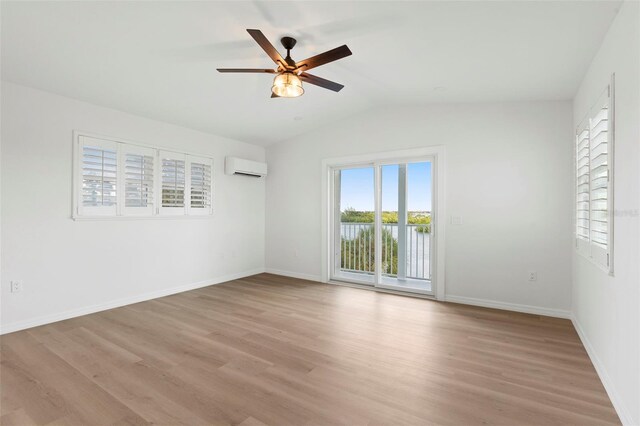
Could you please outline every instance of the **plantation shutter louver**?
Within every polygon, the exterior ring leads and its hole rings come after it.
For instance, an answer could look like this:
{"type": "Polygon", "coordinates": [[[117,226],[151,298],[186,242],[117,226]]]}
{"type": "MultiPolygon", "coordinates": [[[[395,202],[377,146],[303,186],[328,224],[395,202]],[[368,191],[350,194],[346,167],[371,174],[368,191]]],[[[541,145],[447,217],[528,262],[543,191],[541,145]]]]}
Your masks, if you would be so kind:
{"type": "Polygon", "coordinates": [[[190,184],[190,214],[209,214],[211,210],[212,165],[210,159],[193,157],[188,157],[189,162],[190,184]]]}

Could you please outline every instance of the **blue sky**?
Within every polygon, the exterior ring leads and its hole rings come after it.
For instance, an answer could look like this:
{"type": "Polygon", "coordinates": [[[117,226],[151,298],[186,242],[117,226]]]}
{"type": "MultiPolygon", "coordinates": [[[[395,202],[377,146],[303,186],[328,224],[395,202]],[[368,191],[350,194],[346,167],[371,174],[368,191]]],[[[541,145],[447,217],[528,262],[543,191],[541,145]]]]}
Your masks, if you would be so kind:
{"type": "MultiPolygon", "coordinates": [[[[341,211],[350,207],[360,211],[374,211],[374,170],[372,166],[368,168],[346,169],[341,172],[341,211]]],[[[431,210],[431,162],[426,162],[408,164],[408,177],[407,181],[408,187],[408,211],[418,211],[431,210]]],[[[382,167],[382,211],[398,211],[398,165],[387,165],[382,167]]]]}

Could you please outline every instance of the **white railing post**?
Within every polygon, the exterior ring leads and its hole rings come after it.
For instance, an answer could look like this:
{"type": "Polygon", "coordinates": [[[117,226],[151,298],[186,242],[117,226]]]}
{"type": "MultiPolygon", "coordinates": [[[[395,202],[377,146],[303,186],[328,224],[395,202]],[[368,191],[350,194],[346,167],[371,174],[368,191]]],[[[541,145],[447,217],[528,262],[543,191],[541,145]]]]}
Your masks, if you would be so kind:
{"type": "Polygon", "coordinates": [[[406,267],[407,263],[406,254],[407,256],[407,172],[407,168],[406,164],[400,164],[398,170],[398,236],[397,240],[398,244],[397,256],[398,258],[397,277],[400,281],[406,279],[407,273],[406,267]]]}
{"type": "Polygon", "coordinates": [[[374,283],[377,284],[381,283],[382,247],[382,240],[381,236],[382,224],[382,217],[381,213],[382,209],[381,191],[382,183],[382,178],[381,167],[374,167],[374,177],[375,181],[374,186],[376,189],[374,193],[374,201],[375,205],[374,209],[375,245],[374,243],[375,257],[375,263],[376,267],[375,274],[374,283]]]}

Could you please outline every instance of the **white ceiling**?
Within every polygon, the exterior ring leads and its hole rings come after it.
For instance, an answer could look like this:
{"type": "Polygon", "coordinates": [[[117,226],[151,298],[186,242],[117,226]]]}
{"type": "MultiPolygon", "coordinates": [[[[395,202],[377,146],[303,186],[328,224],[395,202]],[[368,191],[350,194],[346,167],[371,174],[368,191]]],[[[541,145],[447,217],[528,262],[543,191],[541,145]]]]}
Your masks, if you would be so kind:
{"type": "Polygon", "coordinates": [[[571,99],[618,9],[620,1],[543,1],[403,2],[399,1],[287,2],[255,1],[211,2],[1,2],[2,79],[144,116],[265,146],[369,109],[392,105],[443,102],[518,101],[571,99]],[[314,74],[346,85],[339,94],[306,84],[306,95],[295,99],[270,99],[271,76],[266,74],[218,74],[216,67],[275,67],[246,32],[246,28],[260,28],[279,50],[279,38],[289,34],[299,40],[292,54],[295,61],[347,43],[354,55],[313,70],[314,74]]]}

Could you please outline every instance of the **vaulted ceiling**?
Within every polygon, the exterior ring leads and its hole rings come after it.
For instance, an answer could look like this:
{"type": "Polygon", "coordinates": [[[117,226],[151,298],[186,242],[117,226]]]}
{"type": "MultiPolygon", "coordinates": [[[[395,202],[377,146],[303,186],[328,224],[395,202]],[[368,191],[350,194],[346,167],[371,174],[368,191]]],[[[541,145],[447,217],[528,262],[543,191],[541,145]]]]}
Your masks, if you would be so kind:
{"type": "Polygon", "coordinates": [[[399,1],[285,2],[259,1],[207,2],[1,2],[2,79],[159,120],[266,146],[369,109],[421,103],[558,100],[571,100],[588,65],[597,50],[621,2],[612,1],[403,2],[399,1]],[[307,84],[305,96],[293,99],[270,99],[271,74],[217,74],[216,67],[274,67],[270,60],[246,32],[246,28],[259,28],[281,50],[279,38],[287,34],[299,40],[291,55],[296,61],[347,43],[354,55],[314,70],[314,74],[346,85],[339,94],[307,84]]]}

